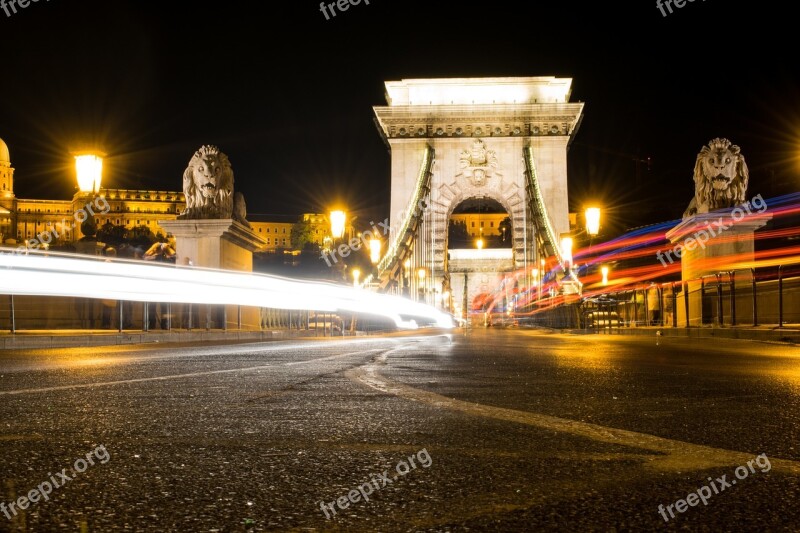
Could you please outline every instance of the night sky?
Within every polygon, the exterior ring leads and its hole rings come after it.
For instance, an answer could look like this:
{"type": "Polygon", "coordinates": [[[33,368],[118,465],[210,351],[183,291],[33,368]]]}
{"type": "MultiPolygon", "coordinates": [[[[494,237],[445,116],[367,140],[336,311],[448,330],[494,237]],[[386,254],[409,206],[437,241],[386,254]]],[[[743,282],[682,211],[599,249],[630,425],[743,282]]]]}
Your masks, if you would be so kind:
{"type": "Polygon", "coordinates": [[[470,5],[462,2],[377,0],[353,6],[327,21],[314,0],[195,2],[188,3],[121,0],[39,0],[9,17],[0,9],[0,136],[10,145],[18,198],[70,198],[75,188],[69,151],[92,142],[108,151],[105,187],[179,190],[185,165],[200,144],[217,144],[232,160],[237,188],[246,194],[249,213],[288,214],[325,210],[338,200],[364,220],[388,217],[390,157],[373,124],[372,105],[385,105],[383,81],[406,78],[556,75],[574,78],[572,100],[586,102],[584,120],[569,153],[570,203],[577,211],[588,200],[605,206],[608,232],[679,217],[693,195],[692,169],[698,150],[713,137],[727,137],[741,146],[751,171],[750,193],[768,197],[797,190],[800,183],[800,102],[794,20],[767,2],[724,3],[720,0],[693,1],[664,18],[653,1],[581,3],[501,0],[470,5]]]}

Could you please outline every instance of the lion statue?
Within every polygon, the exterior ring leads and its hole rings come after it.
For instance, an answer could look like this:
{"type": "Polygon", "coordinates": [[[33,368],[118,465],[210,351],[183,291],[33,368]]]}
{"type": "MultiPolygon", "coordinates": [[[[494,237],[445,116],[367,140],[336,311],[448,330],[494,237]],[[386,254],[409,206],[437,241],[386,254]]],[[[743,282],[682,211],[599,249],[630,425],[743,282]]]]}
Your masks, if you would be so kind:
{"type": "Polygon", "coordinates": [[[205,145],[195,152],[183,174],[183,190],[186,200],[186,209],[179,215],[177,219],[233,219],[249,227],[246,218],[246,211],[243,194],[239,193],[234,194],[233,189],[234,177],[232,167],[227,156],[215,146],[205,145]]]}
{"type": "Polygon", "coordinates": [[[739,147],[724,138],[715,138],[702,148],[697,157],[694,173],[695,189],[695,196],[684,213],[683,218],[685,219],[694,215],[725,208],[732,208],[745,203],[749,177],[749,171],[739,147]]]}

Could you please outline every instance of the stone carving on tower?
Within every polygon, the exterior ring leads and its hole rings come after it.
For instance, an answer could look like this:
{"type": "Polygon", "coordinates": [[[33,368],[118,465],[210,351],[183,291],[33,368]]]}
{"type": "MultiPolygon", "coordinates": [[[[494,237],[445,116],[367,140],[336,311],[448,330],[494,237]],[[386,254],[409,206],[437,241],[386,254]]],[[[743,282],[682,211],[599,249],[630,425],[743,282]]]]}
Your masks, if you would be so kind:
{"type": "Polygon", "coordinates": [[[248,227],[244,198],[241,193],[234,193],[233,186],[234,180],[232,167],[227,156],[215,146],[209,145],[203,145],[192,157],[183,175],[183,190],[186,200],[186,208],[177,218],[183,220],[212,219],[232,219],[248,227]]]}
{"type": "Polygon", "coordinates": [[[479,187],[485,185],[488,179],[497,174],[498,158],[495,150],[487,150],[482,139],[477,139],[473,143],[472,150],[463,150],[460,154],[459,165],[462,170],[460,174],[466,176],[470,181],[473,186],[479,187]]]}
{"type": "Polygon", "coordinates": [[[697,214],[702,214],[719,209],[736,207],[745,203],[749,177],[749,171],[739,146],[734,145],[726,138],[715,138],[702,148],[697,157],[694,171],[695,195],[683,215],[684,219],[697,214]]]}

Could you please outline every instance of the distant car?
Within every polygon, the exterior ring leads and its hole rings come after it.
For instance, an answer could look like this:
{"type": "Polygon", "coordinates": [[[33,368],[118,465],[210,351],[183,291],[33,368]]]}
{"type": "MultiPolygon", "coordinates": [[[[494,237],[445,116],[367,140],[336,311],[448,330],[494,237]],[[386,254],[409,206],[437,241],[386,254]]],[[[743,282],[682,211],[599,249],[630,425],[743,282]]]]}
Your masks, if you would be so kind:
{"type": "Polygon", "coordinates": [[[586,328],[598,328],[621,327],[622,322],[617,312],[611,311],[593,311],[586,314],[586,328]]]}

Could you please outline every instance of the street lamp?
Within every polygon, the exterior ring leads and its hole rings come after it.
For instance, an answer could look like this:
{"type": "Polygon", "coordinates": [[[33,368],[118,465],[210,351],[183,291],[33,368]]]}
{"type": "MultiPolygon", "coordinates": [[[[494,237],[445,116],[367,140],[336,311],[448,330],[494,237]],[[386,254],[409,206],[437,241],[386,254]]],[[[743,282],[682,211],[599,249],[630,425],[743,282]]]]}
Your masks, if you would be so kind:
{"type": "Polygon", "coordinates": [[[420,268],[417,273],[419,281],[418,293],[421,293],[422,297],[420,299],[424,300],[426,291],[424,282],[426,276],[426,272],[424,268],[420,268]]]}
{"type": "Polygon", "coordinates": [[[602,280],[602,285],[608,285],[608,281],[609,267],[607,266],[602,266],[601,268],[602,280]]]}
{"type": "Polygon", "coordinates": [[[478,238],[476,241],[476,247],[480,250],[482,250],[484,246],[484,242],[482,238],[478,238]]]}
{"type": "Polygon", "coordinates": [[[589,235],[593,237],[599,233],[600,223],[600,209],[596,207],[590,207],[585,210],[586,230],[589,235]]]}
{"type": "Polygon", "coordinates": [[[381,240],[373,236],[369,241],[370,259],[374,266],[380,261],[381,255],[381,240]]]}
{"type": "Polygon", "coordinates": [[[565,268],[568,272],[571,268],[572,262],[573,256],[572,258],[573,241],[572,237],[567,235],[563,235],[561,239],[561,253],[565,268]]]}
{"type": "Polygon", "coordinates": [[[103,161],[102,155],[97,153],[75,153],[76,172],[79,192],[93,194],[99,192],[101,184],[103,161]]]}
{"type": "Polygon", "coordinates": [[[590,207],[585,210],[586,233],[589,235],[589,246],[593,246],[593,238],[598,235],[600,226],[601,210],[597,207],[590,207]]]}
{"type": "Polygon", "coordinates": [[[330,212],[330,217],[331,233],[335,243],[335,239],[341,239],[343,236],[345,231],[346,217],[345,212],[340,210],[335,210],[330,212]]]}
{"type": "Polygon", "coordinates": [[[361,272],[358,268],[356,268],[352,270],[353,282],[355,288],[358,288],[359,284],[359,280],[361,272]]]}

